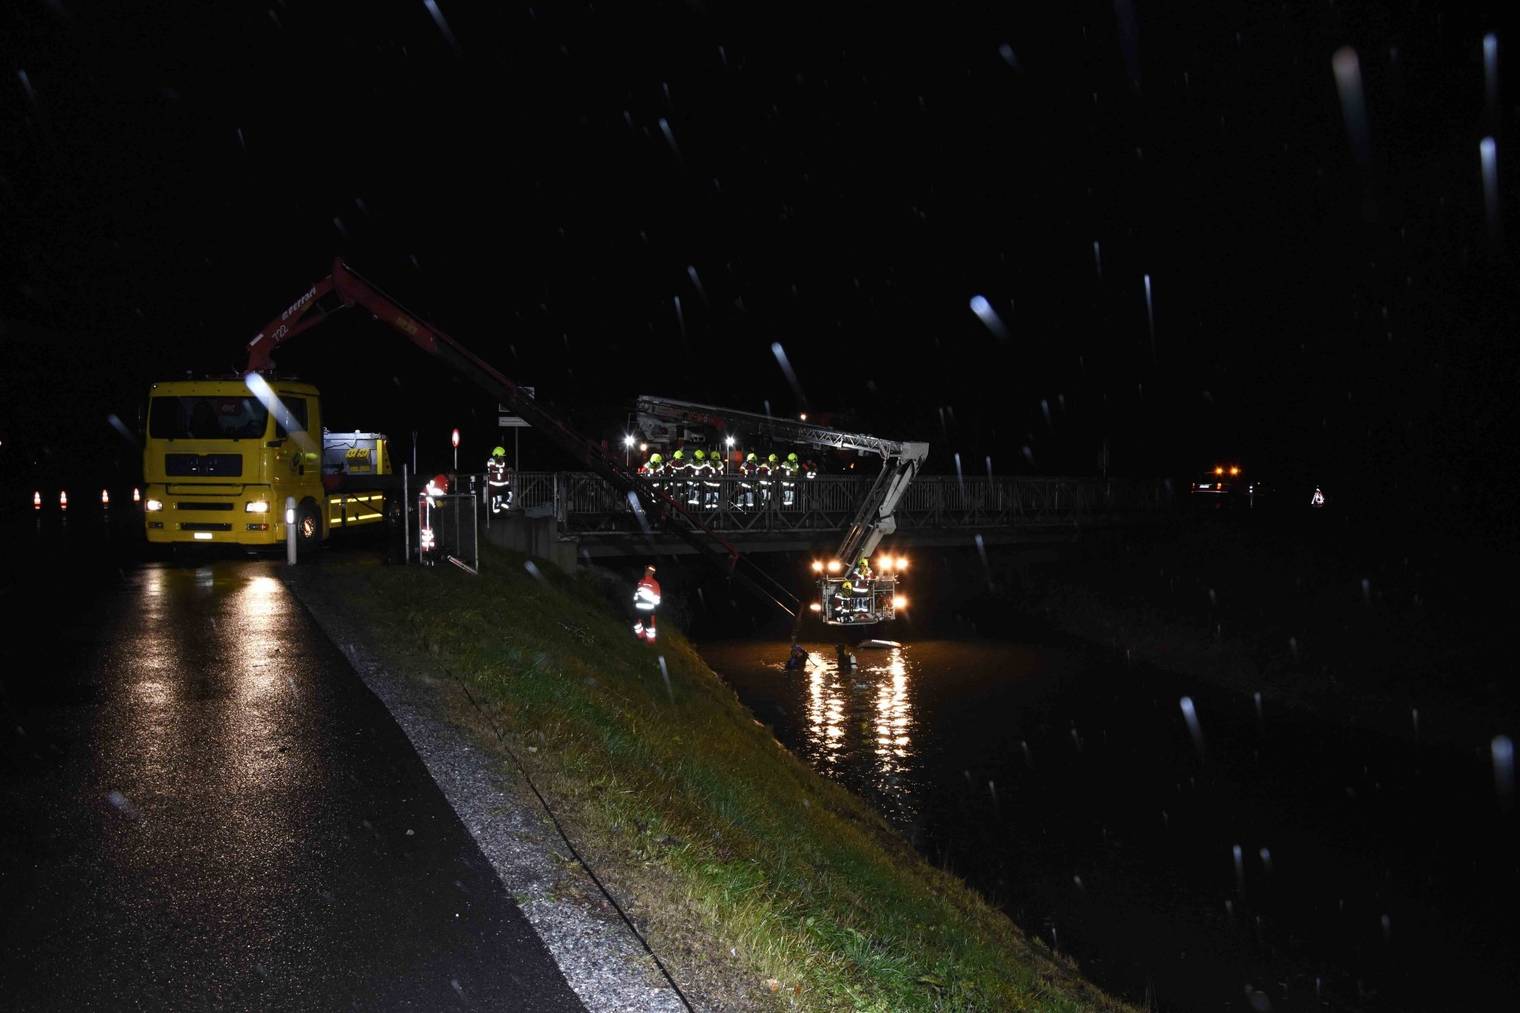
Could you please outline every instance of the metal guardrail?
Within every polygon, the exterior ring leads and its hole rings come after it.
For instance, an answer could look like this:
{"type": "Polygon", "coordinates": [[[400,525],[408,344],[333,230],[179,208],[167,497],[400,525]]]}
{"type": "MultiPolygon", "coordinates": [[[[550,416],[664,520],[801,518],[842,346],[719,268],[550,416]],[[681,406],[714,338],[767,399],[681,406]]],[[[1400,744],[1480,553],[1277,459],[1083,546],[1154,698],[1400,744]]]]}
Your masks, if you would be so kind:
{"type": "MultiPolygon", "coordinates": [[[[1158,513],[1172,506],[1171,490],[1161,481],[1105,479],[931,476],[916,478],[896,508],[897,530],[1014,527],[1024,524],[1118,519],[1123,516],[1158,513]]],[[[664,479],[663,486],[718,532],[837,532],[850,523],[861,500],[871,486],[873,475],[761,480],[727,474],[719,478],[664,479]]],[[[581,472],[518,472],[513,475],[513,509],[556,516],[561,531],[567,534],[623,533],[640,529],[626,499],[599,476],[581,472]]]]}

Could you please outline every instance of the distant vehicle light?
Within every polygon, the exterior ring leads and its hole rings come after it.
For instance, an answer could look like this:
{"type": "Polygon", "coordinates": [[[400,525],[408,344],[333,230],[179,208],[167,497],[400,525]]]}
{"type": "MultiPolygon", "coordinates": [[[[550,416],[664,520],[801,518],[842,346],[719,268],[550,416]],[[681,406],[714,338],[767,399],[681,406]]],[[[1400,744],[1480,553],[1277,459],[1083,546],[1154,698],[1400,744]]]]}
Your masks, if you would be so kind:
{"type": "Polygon", "coordinates": [[[163,508],[163,503],[159,500],[151,497],[146,500],[144,505],[146,511],[151,512],[161,511],[163,508]]]}
{"type": "Polygon", "coordinates": [[[33,504],[35,510],[41,510],[42,506],[42,500],[40,491],[34,491],[33,504]]]}
{"type": "Polygon", "coordinates": [[[904,609],[907,605],[907,597],[900,595],[893,597],[892,601],[894,609],[904,609]]]}
{"type": "Polygon", "coordinates": [[[68,497],[66,491],[60,491],[59,501],[60,509],[66,510],[68,506],[68,497]]]}
{"type": "Polygon", "coordinates": [[[251,501],[245,504],[245,512],[264,514],[269,512],[269,503],[266,501],[251,501]]]}
{"type": "Polygon", "coordinates": [[[1229,469],[1229,473],[1232,477],[1241,475],[1241,469],[1237,466],[1233,466],[1229,469]]]}
{"type": "Polygon", "coordinates": [[[134,486],[132,496],[132,500],[135,504],[141,502],[141,496],[140,489],[134,486]]]}
{"type": "Polygon", "coordinates": [[[824,564],[818,560],[814,560],[811,565],[814,573],[821,573],[824,568],[824,564]]]}
{"type": "Polygon", "coordinates": [[[807,413],[800,413],[800,421],[807,422],[807,413]]]}
{"type": "Polygon", "coordinates": [[[103,489],[101,495],[101,502],[103,506],[108,506],[110,502],[110,498],[108,489],[103,489]]]}
{"type": "Polygon", "coordinates": [[[1217,476],[1222,476],[1224,473],[1224,469],[1220,466],[1216,466],[1213,470],[1213,474],[1217,476]]]}
{"type": "Polygon", "coordinates": [[[815,601],[810,603],[809,606],[810,611],[817,612],[821,612],[821,603],[815,601]]]}
{"type": "Polygon", "coordinates": [[[837,560],[830,560],[827,565],[827,568],[830,573],[838,573],[841,569],[841,563],[837,560]]]}

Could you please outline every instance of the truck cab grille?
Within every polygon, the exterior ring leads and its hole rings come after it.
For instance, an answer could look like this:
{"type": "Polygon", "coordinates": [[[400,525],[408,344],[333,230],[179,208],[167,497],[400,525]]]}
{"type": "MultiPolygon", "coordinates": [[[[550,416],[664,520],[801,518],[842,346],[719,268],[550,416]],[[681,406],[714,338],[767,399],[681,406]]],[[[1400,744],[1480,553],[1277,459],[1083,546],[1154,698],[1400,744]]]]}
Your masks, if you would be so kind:
{"type": "Polygon", "coordinates": [[[217,454],[167,453],[165,457],[165,474],[171,476],[238,476],[242,475],[243,455],[235,453],[231,454],[223,453],[217,454]]]}

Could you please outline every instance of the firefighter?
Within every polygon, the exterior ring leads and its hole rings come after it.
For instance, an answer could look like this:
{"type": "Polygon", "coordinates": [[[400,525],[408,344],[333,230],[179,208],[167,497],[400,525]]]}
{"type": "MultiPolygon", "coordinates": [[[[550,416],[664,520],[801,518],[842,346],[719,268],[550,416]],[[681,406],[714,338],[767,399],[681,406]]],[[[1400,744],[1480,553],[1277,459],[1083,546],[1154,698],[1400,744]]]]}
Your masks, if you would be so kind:
{"type": "Polygon", "coordinates": [[[702,492],[701,481],[707,470],[706,455],[703,450],[699,449],[694,452],[693,459],[688,472],[690,479],[687,484],[687,505],[696,506],[700,504],[702,492]]]}
{"type": "Polygon", "coordinates": [[[798,455],[794,452],[790,452],[780,466],[783,474],[782,485],[783,494],[782,503],[784,507],[790,508],[796,506],[796,477],[799,467],[798,455]]]}
{"type": "Polygon", "coordinates": [[[836,620],[847,621],[851,612],[855,611],[855,587],[851,579],[846,578],[837,586],[832,610],[836,620]]]}
{"type": "Polygon", "coordinates": [[[442,500],[448,493],[449,479],[441,472],[428,481],[419,495],[418,514],[418,533],[419,561],[424,565],[435,565],[443,551],[440,534],[438,530],[442,520],[441,508],[442,500]]]}
{"type": "Polygon", "coordinates": [[[667,469],[672,479],[669,488],[672,497],[678,501],[684,501],[686,488],[685,481],[690,468],[684,450],[678,449],[672,455],[672,459],[667,469]]]}
{"type": "Polygon", "coordinates": [[[653,452],[648,460],[640,469],[641,474],[650,481],[653,488],[658,489],[663,487],[662,479],[665,471],[665,465],[663,455],[658,452],[653,452]]]}
{"type": "Polygon", "coordinates": [[[486,464],[486,475],[490,509],[492,514],[497,514],[510,509],[512,496],[511,483],[511,469],[507,464],[505,448],[497,445],[493,450],[486,464]]]}
{"type": "Polygon", "coordinates": [[[655,566],[651,564],[646,566],[643,578],[638,582],[633,596],[634,606],[637,614],[633,627],[636,638],[648,643],[654,643],[656,639],[656,629],[655,612],[661,601],[660,585],[655,578],[655,566]]]}
{"type": "Polygon", "coordinates": [[[719,474],[719,452],[715,450],[707,453],[703,461],[704,453],[701,449],[697,452],[698,460],[698,469],[701,479],[701,499],[704,510],[714,510],[718,507],[719,493],[719,483],[716,478],[719,474]]]}
{"type": "Polygon", "coordinates": [[[741,480],[739,484],[740,492],[739,501],[742,508],[747,509],[752,509],[756,506],[755,491],[755,481],[758,476],[758,458],[756,453],[750,451],[745,457],[740,467],[741,480]]]}
{"type": "Polygon", "coordinates": [[[768,507],[771,500],[773,484],[773,477],[778,469],[778,456],[774,453],[770,453],[759,465],[758,472],[760,479],[759,484],[761,492],[762,507],[768,507]]]}

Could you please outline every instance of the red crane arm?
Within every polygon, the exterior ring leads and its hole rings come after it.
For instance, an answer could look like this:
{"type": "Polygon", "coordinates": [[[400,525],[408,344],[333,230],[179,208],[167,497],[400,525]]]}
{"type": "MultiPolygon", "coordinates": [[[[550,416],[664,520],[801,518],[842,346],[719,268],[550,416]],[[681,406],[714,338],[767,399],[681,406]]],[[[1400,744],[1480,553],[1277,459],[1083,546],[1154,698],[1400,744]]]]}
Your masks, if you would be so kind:
{"type": "Polygon", "coordinates": [[[728,541],[699,522],[665,490],[656,488],[627,467],[601,444],[581,436],[553,412],[445,332],[415,316],[356,273],[340,259],[335,259],[332,273],[315,284],[249,341],[246,373],[272,369],[274,351],[285,342],[319,324],[334,310],[359,305],[426,351],[441,358],[551,439],[554,443],[624,492],[634,492],[654,519],[670,521],[677,533],[705,555],[715,555],[725,571],[743,577],[736,567],[741,555],[728,541]],[[331,307],[328,295],[336,295],[337,306],[331,307]]]}

